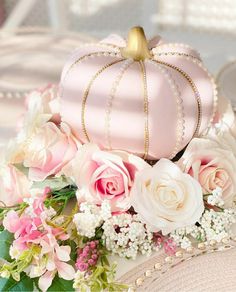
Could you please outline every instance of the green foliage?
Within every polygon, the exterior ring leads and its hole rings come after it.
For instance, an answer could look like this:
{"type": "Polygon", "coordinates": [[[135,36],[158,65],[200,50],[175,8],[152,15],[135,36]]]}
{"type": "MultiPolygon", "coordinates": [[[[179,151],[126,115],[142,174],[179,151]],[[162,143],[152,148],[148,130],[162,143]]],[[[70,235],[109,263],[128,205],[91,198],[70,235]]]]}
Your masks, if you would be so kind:
{"type": "MultiPolygon", "coordinates": [[[[19,211],[20,213],[23,212],[28,205],[27,203],[23,202],[23,203],[12,206],[0,206],[0,223],[4,218],[5,216],[10,210],[19,211]]],[[[4,229],[2,225],[0,226],[0,230],[3,230],[4,229]]]]}
{"type": "Polygon", "coordinates": [[[45,187],[49,187],[52,190],[57,191],[61,191],[59,190],[64,189],[70,186],[71,185],[73,185],[73,183],[70,179],[65,177],[66,176],[61,176],[59,177],[54,177],[48,178],[40,182],[34,182],[33,184],[33,188],[42,189],[42,191],[45,187]]]}
{"type": "Polygon", "coordinates": [[[40,252],[40,248],[36,245],[31,245],[30,249],[26,250],[25,250],[21,253],[17,259],[10,262],[6,262],[0,267],[0,271],[1,275],[5,275],[4,277],[8,278],[12,277],[15,281],[20,281],[21,279],[21,273],[28,267],[32,260],[34,256],[39,254],[40,252]]]}
{"type": "Polygon", "coordinates": [[[46,207],[50,207],[50,206],[56,210],[58,214],[61,214],[64,210],[67,204],[70,200],[71,199],[75,197],[76,191],[76,187],[72,186],[68,186],[60,190],[53,190],[50,196],[46,199],[44,203],[46,207]]]}
{"type": "Polygon", "coordinates": [[[11,245],[14,238],[12,233],[10,233],[6,230],[0,232],[0,259],[5,259],[3,260],[10,261],[11,259],[9,254],[9,250],[11,245]]]}
{"type": "Polygon", "coordinates": [[[62,292],[64,291],[68,292],[75,291],[75,289],[73,287],[73,281],[68,281],[61,278],[60,279],[58,275],[56,275],[52,283],[52,284],[47,291],[49,292],[49,291],[53,292],[58,291],[62,292]]]}
{"type": "Polygon", "coordinates": [[[20,281],[17,281],[11,278],[5,279],[7,278],[0,278],[0,291],[22,291],[34,291],[34,283],[33,279],[29,278],[25,273],[22,273],[20,281]]]}
{"type": "Polygon", "coordinates": [[[75,281],[75,286],[80,290],[78,291],[84,292],[88,291],[89,288],[91,292],[99,292],[105,290],[110,292],[111,291],[117,292],[127,290],[129,287],[126,285],[116,282],[115,281],[116,266],[114,263],[111,267],[105,255],[104,257],[104,254],[101,258],[101,264],[97,265],[92,271],[92,273],[89,277],[85,277],[82,275],[77,279],[75,281]]]}

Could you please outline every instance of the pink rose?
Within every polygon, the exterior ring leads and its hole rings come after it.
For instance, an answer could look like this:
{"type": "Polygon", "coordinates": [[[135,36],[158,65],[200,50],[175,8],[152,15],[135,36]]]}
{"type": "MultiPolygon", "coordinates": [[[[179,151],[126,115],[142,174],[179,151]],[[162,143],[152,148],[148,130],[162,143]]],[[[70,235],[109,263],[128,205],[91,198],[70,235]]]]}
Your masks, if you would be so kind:
{"type": "Polygon", "coordinates": [[[77,142],[71,133],[69,127],[65,124],[61,124],[61,129],[58,128],[58,126],[51,122],[48,122],[41,127],[36,129],[34,134],[28,142],[26,146],[25,151],[24,166],[29,168],[29,178],[34,181],[41,181],[50,175],[53,175],[59,172],[65,164],[67,164],[74,156],[77,151],[77,142]]]}
{"type": "Polygon", "coordinates": [[[136,172],[139,170],[150,167],[145,161],[140,158],[122,151],[103,151],[93,144],[84,144],[79,150],[75,158],[70,167],[64,169],[66,175],[71,176],[75,181],[79,189],[77,196],[79,202],[84,201],[90,202],[99,205],[101,204],[103,200],[109,200],[112,212],[127,211],[130,207],[130,191],[133,185],[136,172]]]}
{"type": "Polygon", "coordinates": [[[15,166],[11,165],[5,165],[0,167],[0,205],[2,205],[11,206],[22,202],[24,197],[29,197],[29,190],[31,186],[31,184],[25,175],[16,168],[15,166]]]}
{"type": "Polygon", "coordinates": [[[182,157],[178,163],[186,173],[190,174],[193,177],[198,180],[201,185],[204,194],[209,194],[219,186],[222,190],[222,194],[224,202],[226,207],[230,207],[235,199],[236,189],[236,159],[232,152],[228,150],[223,148],[216,142],[211,140],[196,138],[191,141],[182,157]]]}

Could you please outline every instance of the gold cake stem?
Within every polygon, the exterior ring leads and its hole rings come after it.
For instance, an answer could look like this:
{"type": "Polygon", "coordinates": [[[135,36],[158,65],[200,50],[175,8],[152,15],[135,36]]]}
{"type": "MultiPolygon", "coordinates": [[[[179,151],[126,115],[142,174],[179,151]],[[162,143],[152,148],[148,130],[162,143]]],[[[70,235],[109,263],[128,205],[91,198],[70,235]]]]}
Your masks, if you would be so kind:
{"type": "Polygon", "coordinates": [[[146,59],[150,59],[151,58],[151,54],[149,49],[148,48],[148,44],[144,31],[142,27],[137,26],[130,29],[128,36],[127,45],[125,48],[121,49],[121,53],[124,58],[130,58],[136,61],[142,61],[146,59]]]}

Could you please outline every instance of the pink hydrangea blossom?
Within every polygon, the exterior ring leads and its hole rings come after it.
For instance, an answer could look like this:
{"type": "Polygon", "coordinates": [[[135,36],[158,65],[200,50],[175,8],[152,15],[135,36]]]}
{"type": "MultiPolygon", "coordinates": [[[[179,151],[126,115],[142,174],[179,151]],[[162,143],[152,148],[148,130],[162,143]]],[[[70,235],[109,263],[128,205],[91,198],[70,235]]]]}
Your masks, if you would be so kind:
{"type": "Polygon", "coordinates": [[[12,258],[17,260],[17,254],[19,257],[19,252],[28,249],[33,245],[39,246],[39,253],[33,259],[30,265],[24,270],[31,278],[40,277],[38,283],[41,290],[46,292],[52,283],[54,276],[58,273],[60,277],[67,280],[71,280],[74,278],[75,270],[71,265],[67,263],[70,259],[70,254],[71,250],[70,246],[65,245],[65,246],[59,244],[58,240],[66,240],[69,236],[60,228],[53,227],[46,222],[51,219],[49,214],[53,211],[46,208],[43,203],[48,193],[49,189],[45,189],[44,193],[42,196],[34,198],[32,202],[29,199],[30,204],[20,216],[16,211],[12,210],[7,213],[3,221],[5,229],[14,234],[14,240],[10,249],[12,258]]]}

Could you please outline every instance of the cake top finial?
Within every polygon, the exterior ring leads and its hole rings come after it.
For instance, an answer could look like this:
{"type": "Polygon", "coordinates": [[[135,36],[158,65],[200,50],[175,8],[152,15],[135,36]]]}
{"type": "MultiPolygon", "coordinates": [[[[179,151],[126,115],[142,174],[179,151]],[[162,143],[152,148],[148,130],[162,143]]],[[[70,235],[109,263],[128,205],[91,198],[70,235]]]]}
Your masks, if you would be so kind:
{"type": "Polygon", "coordinates": [[[122,56],[126,58],[131,58],[136,61],[139,61],[151,58],[151,54],[148,48],[148,42],[145,35],[143,28],[139,26],[130,29],[128,36],[127,42],[127,46],[121,50],[122,56]]]}

